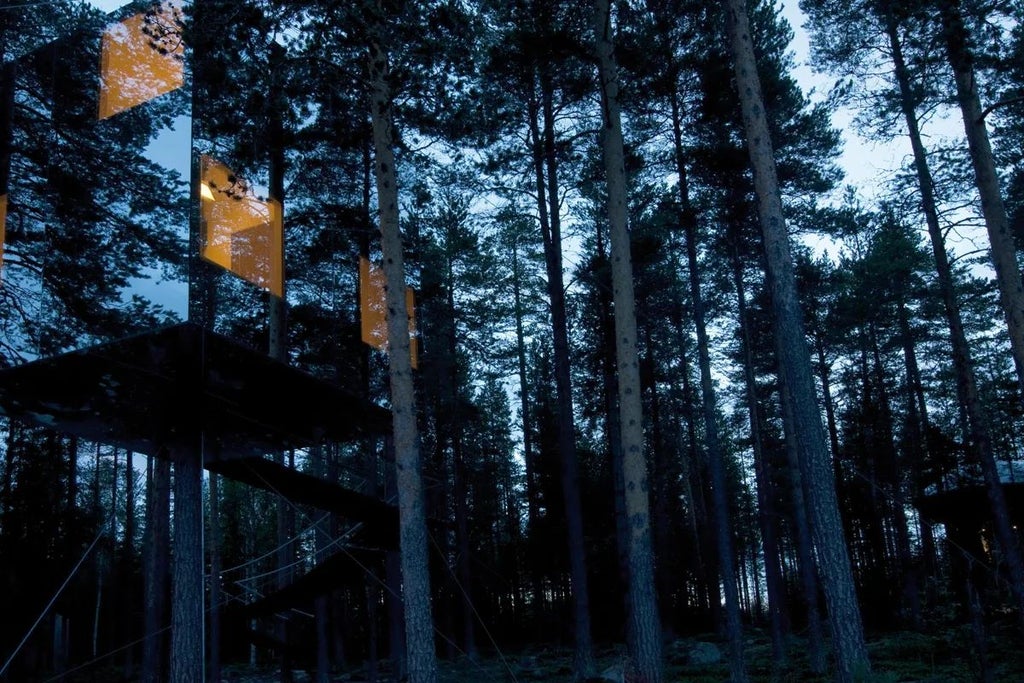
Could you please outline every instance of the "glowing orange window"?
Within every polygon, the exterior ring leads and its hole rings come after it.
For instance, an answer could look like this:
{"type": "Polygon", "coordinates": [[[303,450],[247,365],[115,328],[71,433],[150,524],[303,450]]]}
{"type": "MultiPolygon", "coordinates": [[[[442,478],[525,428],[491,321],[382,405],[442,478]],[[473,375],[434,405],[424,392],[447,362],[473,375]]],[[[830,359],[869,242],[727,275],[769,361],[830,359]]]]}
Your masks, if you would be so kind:
{"type": "MultiPolygon", "coordinates": [[[[360,291],[361,333],[362,341],[378,349],[386,351],[388,347],[388,336],[385,291],[385,277],[383,271],[365,258],[360,257],[360,291]]],[[[418,346],[416,336],[416,327],[414,293],[411,288],[406,288],[406,310],[409,321],[410,347],[411,362],[413,369],[418,367],[418,346]]]]}
{"type": "Polygon", "coordinates": [[[202,234],[201,257],[278,296],[283,296],[282,220],[280,203],[273,199],[265,200],[256,196],[246,182],[240,179],[225,165],[204,154],[201,158],[201,222],[202,234]]]}
{"type": "Polygon", "coordinates": [[[99,119],[104,119],[183,86],[184,47],[182,41],[181,10],[178,2],[164,2],[147,11],[110,26],[103,32],[101,50],[101,80],[99,104],[99,119]]]}

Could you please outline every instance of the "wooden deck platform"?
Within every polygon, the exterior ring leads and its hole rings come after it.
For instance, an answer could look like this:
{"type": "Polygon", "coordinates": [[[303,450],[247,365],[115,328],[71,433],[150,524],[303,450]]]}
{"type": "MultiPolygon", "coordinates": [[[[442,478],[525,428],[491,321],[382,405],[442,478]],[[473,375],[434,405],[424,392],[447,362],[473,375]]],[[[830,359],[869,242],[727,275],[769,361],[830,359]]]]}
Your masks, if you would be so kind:
{"type": "Polygon", "coordinates": [[[384,434],[391,430],[390,411],[193,323],[182,323],[0,371],[0,413],[95,441],[112,444],[139,453],[159,455],[166,449],[196,448],[200,442],[206,461],[257,456],[276,451],[384,434]]]}

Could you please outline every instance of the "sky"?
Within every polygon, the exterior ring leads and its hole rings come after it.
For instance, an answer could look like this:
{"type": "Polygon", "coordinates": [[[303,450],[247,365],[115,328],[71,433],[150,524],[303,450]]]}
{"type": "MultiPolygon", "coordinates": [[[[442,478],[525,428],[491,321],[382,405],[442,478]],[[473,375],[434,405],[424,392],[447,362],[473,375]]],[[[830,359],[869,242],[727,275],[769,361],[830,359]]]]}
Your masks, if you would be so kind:
{"type": "MultiPolygon", "coordinates": [[[[841,131],[843,150],[839,163],[845,174],[843,185],[832,195],[832,201],[838,203],[846,186],[853,186],[862,206],[869,210],[877,207],[879,199],[890,192],[885,186],[901,169],[909,168],[913,162],[913,155],[908,136],[901,130],[891,141],[875,142],[858,135],[852,123],[854,117],[852,110],[840,108],[832,113],[832,124],[841,131]]],[[[782,13],[795,31],[791,48],[796,65],[794,76],[810,99],[816,102],[824,99],[836,80],[826,75],[815,72],[809,64],[809,37],[803,26],[805,20],[796,0],[782,0],[782,13]]],[[[946,233],[946,247],[955,254],[963,255],[984,252],[989,248],[987,232],[976,214],[967,208],[943,214],[948,226],[956,225],[946,233]]],[[[958,108],[937,110],[926,120],[919,122],[925,146],[956,144],[966,148],[965,133],[958,108]]],[[[818,255],[827,250],[833,257],[837,255],[838,247],[825,241],[811,241],[818,255]]],[[[993,277],[994,273],[989,265],[983,263],[970,266],[973,272],[980,277],[993,277]]],[[[927,235],[921,225],[922,239],[927,235]]]]}
{"type": "MultiPolygon", "coordinates": [[[[910,147],[899,139],[890,144],[880,144],[865,139],[857,134],[852,125],[853,113],[848,110],[838,110],[833,115],[832,124],[841,131],[844,147],[839,163],[846,175],[846,184],[854,185],[865,198],[873,196],[878,185],[886,178],[901,167],[904,158],[911,153],[910,147]]],[[[782,13],[794,30],[794,39],[791,45],[797,67],[793,74],[807,95],[816,102],[824,99],[836,80],[813,70],[809,64],[810,47],[808,34],[803,27],[805,19],[796,0],[787,0],[781,3],[782,13]]]]}

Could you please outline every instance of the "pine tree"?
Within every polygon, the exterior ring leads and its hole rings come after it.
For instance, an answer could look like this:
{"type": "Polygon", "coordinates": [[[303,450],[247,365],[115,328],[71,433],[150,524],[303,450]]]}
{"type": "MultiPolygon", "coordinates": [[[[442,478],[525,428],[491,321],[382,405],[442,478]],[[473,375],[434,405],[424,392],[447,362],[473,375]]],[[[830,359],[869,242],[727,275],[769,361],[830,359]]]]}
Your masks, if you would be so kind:
{"type": "Polygon", "coordinates": [[[594,7],[595,52],[597,56],[602,108],[601,138],[608,195],[608,214],[611,242],[612,282],[615,312],[616,364],[617,368],[625,498],[625,515],[629,523],[629,543],[628,605],[631,667],[638,680],[647,683],[659,683],[663,677],[660,627],[654,582],[647,467],[643,452],[643,420],[640,398],[640,384],[630,240],[627,228],[627,191],[617,67],[614,57],[614,24],[608,0],[596,0],[594,7]]]}
{"type": "Polygon", "coordinates": [[[777,354],[779,359],[784,401],[792,412],[794,433],[812,497],[810,504],[816,548],[818,552],[837,661],[839,679],[845,682],[867,673],[869,664],[848,554],[843,538],[833,476],[821,426],[793,273],[793,263],[786,231],[770,135],[768,130],[746,9],[742,1],[733,0],[725,4],[738,93],[742,104],[746,136],[757,192],[759,213],[766,255],[766,268],[771,295],[777,354]]]}

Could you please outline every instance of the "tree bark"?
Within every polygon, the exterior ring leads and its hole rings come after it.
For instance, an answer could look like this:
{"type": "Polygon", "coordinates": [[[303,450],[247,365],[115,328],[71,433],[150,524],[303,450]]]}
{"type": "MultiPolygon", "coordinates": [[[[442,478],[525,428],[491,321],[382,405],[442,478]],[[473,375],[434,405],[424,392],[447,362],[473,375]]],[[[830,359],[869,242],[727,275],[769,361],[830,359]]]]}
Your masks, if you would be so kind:
{"type": "Polygon", "coordinates": [[[437,666],[434,640],[429,568],[428,540],[413,378],[410,353],[409,323],[406,306],[403,248],[399,224],[397,177],[393,148],[394,134],[391,112],[391,90],[383,11],[378,1],[371,10],[375,15],[368,48],[368,69],[371,92],[371,116],[375,153],[375,169],[384,272],[389,346],[388,351],[396,474],[399,504],[401,563],[409,677],[410,683],[434,683],[437,679],[437,666]]]}
{"type": "Polygon", "coordinates": [[[591,633],[588,578],[587,574],[572,396],[570,353],[563,273],[555,130],[552,83],[549,74],[542,68],[538,77],[541,93],[539,110],[543,121],[543,131],[541,135],[534,118],[531,124],[536,132],[534,154],[535,167],[540,169],[538,177],[538,203],[545,257],[548,296],[550,307],[553,343],[558,424],[558,445],[561,467],[561,478],[566,524],[575,645],[574,668],[576,677],[584,678],[592,674],[594,669],[593,648],[591,633]]]}
{"type": "MultiPolygon", "coordinates": [[[[618,567],[623,587],[629,586],[629,529],[625,503],[625,486],[623,476],[623,464],[622,441],[618,400],[618,379],[616,373],[616,350],[612,294],[602,281],[598,286],[597,296],[600,314],[602,353],[602,384],[605,414],[605,433],[609,454],[614,510],[616,547],[618,567]]],[[[608,262],[601,226],[596,226],[596,250],[599,261],[603,263],[608,262]]],[[[664,571],[657,578],[661,595],[668,595],[671,589],[669,571],[664,571]]],[[[626,642],[632,642],[633,634],[627,631],[626,642]]],[[[631,622],[627,619],[626,629],[631,628],[631,622]]],[[[665,537],[669,535],[665,524],[665,537]]],[[[627,615],[630,609],[626,604],[627,615]]]]}
{"type": "MultiPolygon", "coordinates": [[[[269,147],[269,198],[278,204],[278,210],[283,222],[285,194],[285,154],[283,112],[286,105],[283,101],[283,88],[272,83],[271,96],[267,113],[267,128],[269,147]]],[[[268,306],[268,356],[283,363],[288,363],[286,284],[283,276],[285,272],[283,223],[281,228],[279,262],[275,267],[282,275],[280,295],[270,292],[268,306]]],[[[276,504],[277,542],[276,565],[276,588],[281,591],[292,582],[294,573],[292,566],[295,555],[292,537],[295,524],[293,510],[289,501],[278,494],[276,504]]],[[[276,637],[283,645],[280,653],[281,683],[290,683],[293,679],[290,645],[290,620],[279,615],[275,625],[276,637]]],[[[271,42],[268,67],[272,80],[276,79],[280,65],[284,59],[284,48],[276,42],[271,42]]],[[[283,451],[274,453],[275,461],[280,465],[285,465],[285,455],[283,451]]]]}
{"type": "Polygon", "coordinates": [[[221,575],[221,535],[219,475],[212,472],[209,475],[209,515],[210,535],[208,544],[210,569],[209,584],[209,664],[207,670],[208,683],[221,683],[221,677],[221,575]]]}
{"type": "MultiPolygon", "coordinates": [[[[524,308],[522,300],[522,279],[517,238],[513,236],[512,255],[512,278],[516,332],[516,351],[518,366],[521,418],[521,424],[523,436],[523,454],[525,482],[525,492],[527,500],[527,528],[530,533],[536,530],[540,519],[535,457],[533,446],[533,426],[529,395],[524,324],[524,308]]],[[[541,624],[544,620],[545,600],[541,575],[536,562],[530,562],[530,578],[532,590],[532,601],[536,616],[541,624]]],[[[543,188],[542,174],[537,184],[543,188]]],[[[531,119],[535,122],[536,118],[531,115],[531,119]]]]}
{"type": "Polygon", "coordinates": [[[183,448],[174,452],[174,540],[171,653],[170,678],[175,683],[204,683],[204,627],[202,477],[201,450],[183,448]]]}
{"type": "Polygon", "coordinates": [[[147,522],[145,554],[144,591],[144,629],[143,654],[140,680],[144,683],[159,683],[163,678],[163,631],[167,616],[167,595],[169,574],[170,463],[165,454],[159,457],[150,456],[152,476],[149,483],[150,493],[146,512],[147,522]]]}
{"type": "Polygon", "coordinates": [[[594,6],[594,30],[602,108],[602,125],[601,138],[608,199],[620,419],[626,516],[629,522],[629,563],[628,608],[633,643],[629,653],[633,679],[641,683],[658,683],[663,679],[664,667],[655,583],[650,521],[648,479],[644,445],[631,247],[627,223],[627,188],[619,97],[618,69],[615,62],[612,19],[608,0],[596,0],[594,6]]]}
{"type": "Polygon", "coordinates": [[[771,294],[774,333],[783,389],[791,404],[795,439],[811,497],[812,526],[827,604],[840,681],[847,683],[869,673],[870,666],[850,562],[843,534],[831,464],[822,427],[800,306],[797,295],[793,262],[785,223],[772,146],[764,108],[747,12],[743,0],[726,0],[725,6],[737,85],[752,168],[766,256],[767,281],[771,294]]]}
{"type": "Polygon", "coordinates": [[[780,673],[787,665],[788,656],[785,638],[789,630],[786,594],[781,567],[778,537],[778,513],[775,502],[775,487],[773,483],[772,470],[765,457],[761,427],[762,421],[755,376],[753,351],[750,336],[744,283],[741,263],[734,247],[731,255],[734,286],[736,291],[741,347],[743,358],[745,392],[748,408],[757,490],[758,518],[762,541],[774,669],[780,673]]]}

